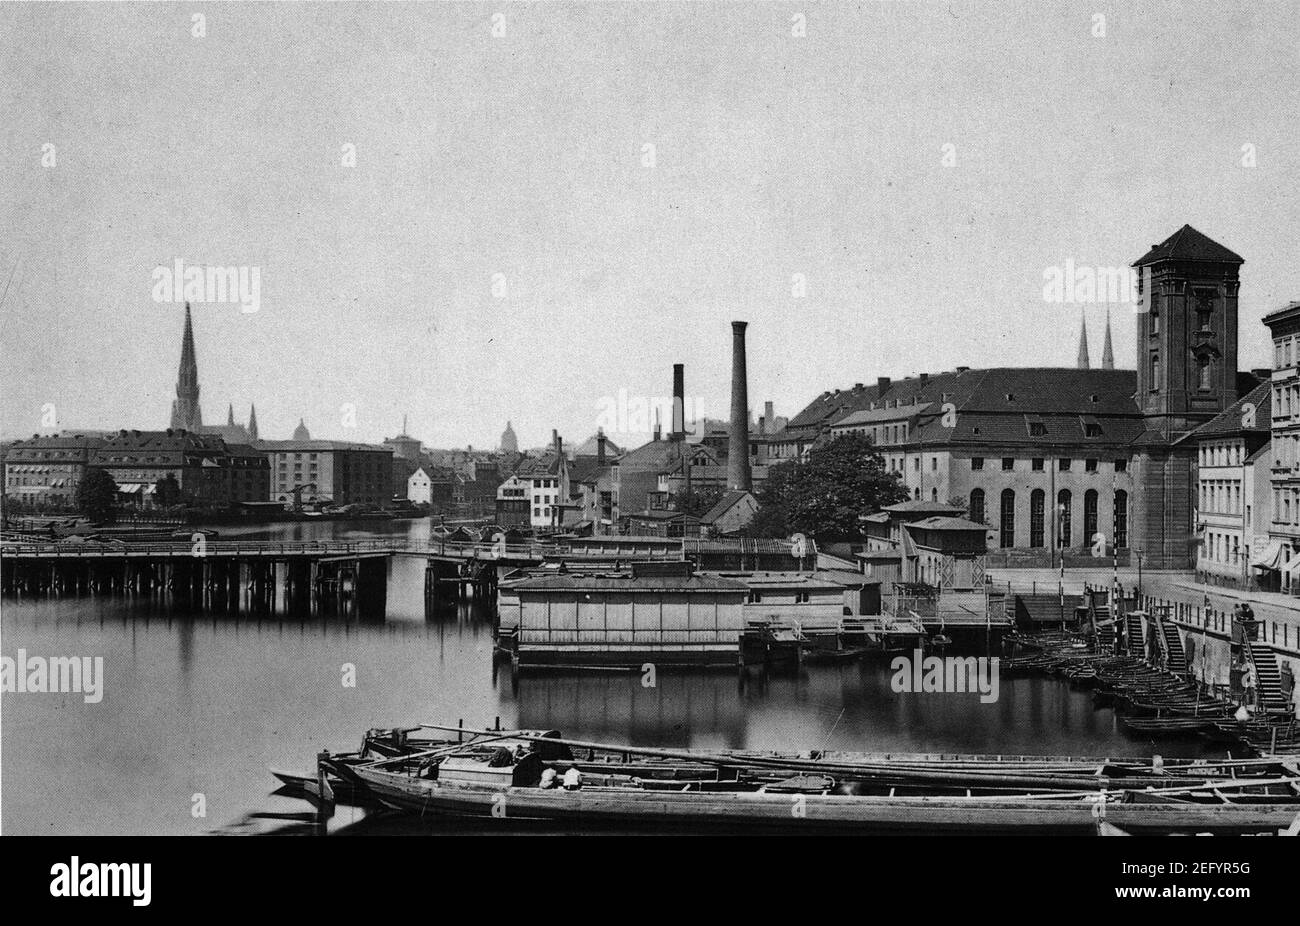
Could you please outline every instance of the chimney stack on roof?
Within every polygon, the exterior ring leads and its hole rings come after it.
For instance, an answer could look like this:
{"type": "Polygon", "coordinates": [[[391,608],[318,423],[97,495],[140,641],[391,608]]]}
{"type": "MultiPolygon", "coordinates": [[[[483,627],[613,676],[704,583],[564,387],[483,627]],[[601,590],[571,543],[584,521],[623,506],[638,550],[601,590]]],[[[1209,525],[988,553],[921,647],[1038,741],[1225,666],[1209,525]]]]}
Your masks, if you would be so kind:
{"type": "Polygon", "coordinates": [[[888,377],[878,377],[877,383],[878,397],[884,394],[889,388],[892,380],[888,377]]]}
{"type": "Polygon", "coordinates": [[[602,427],[598,428],[597,437],[597,465],[602,466],[606,465],[607,439],[602,427]]]}
{"type": "Polygon", "coordinates": [[[732,321],[733,339],[731,413],[728,465],[728,489],[749,491],[753,488],[749,457],[748,409],[745,334],[747,323],[743,321],[732,321]]]}

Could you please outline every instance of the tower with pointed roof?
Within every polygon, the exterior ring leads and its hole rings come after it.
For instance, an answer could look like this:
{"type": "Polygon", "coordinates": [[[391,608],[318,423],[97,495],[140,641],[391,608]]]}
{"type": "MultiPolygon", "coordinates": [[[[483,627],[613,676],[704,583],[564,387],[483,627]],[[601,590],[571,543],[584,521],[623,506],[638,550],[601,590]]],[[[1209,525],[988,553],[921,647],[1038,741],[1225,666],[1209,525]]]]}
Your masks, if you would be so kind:
{"type": "Polygon", "coordinates": [[[1112,338],[1110,313],[1108,308],[1107,312],[1103,351],[1101,365],[1102,370],[1114,370],[1114,362],[1112,338]]]}
{"type": "Polygon", "coordinates": [[[1185,569],[1196,557],[1196,444],[1185,437],[1237,401],[1237,328],[1239,271],[1244,259],[1186,224],[1133,264],[1139,273],[1138,290],[1143,303],[1136,319],[1137,404],[1146,431],[1133,442],[1135,471],[1131,547],[1142,551],[1149,566],[1185,569]]]}
{"type": "Polygon", "coordinates": [[[199,386],[190,305],[187,301],[185,305],[185,318],[182,351],[176,388],[176,397],[173,401],[169,426],[173,429],[184,429],[197,432],[202,426],[202,421],[199,402],[199,386]]]}
{"type": "Polygon", "coordinates": [[[1087,340],[1086,317],[1081,311],[1081,327],[1080,332],[1077,365],[1078,369],[1090,369],[1090,360],[1087,340]]]}
{"type": "Polygon", "coordinates": [[[296,441],[307,441],[312,439],[309,431],[305,425],[304,419],[300,418],[299,424],[294,430],[292,439],[296,441]]]}
{"type": "Polygon", "coordinates": [[[1209,420],[1236,401],[1238,288],[1241,257],[1186,224],[1135,262],[1143,304],[1137,318],[1137,348],[1138,402],[1152,429],[1174,437],[1209,420]]]}
{"type": "Polygon", "coordinates": [[[508,420],[506,427],[501,436],[500,443],[500,450],[509,453],[518,453],[518,444],[517,437],[512,427],[512,423],[508,420]]]}
{"type": "Polygon", "coordinates": [[[256,417],[255,406],[250,403],[250,411],[249,422],[247,428],[250,440],[255,441],[259,439],[257,421],[256,417]]]}

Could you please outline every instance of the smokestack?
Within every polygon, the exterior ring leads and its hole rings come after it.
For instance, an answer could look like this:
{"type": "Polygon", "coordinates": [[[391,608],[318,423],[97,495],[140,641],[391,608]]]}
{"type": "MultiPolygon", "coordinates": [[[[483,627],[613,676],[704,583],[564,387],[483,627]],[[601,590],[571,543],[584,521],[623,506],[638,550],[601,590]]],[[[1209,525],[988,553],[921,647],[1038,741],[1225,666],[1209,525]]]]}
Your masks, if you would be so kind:
{"type": "Polygon", "coordinates": [[[606,465],[607,439],[603,431],[603,428],[599,428],[597,435],[597,462],[598,466],[602,466],[606,465]]]}
{"type": "Polygon", "coordinates": [[[752,489],[749,448],[746,353],[745,348],[745,331],[748,323],[742,321],[732,321],[733,347],[731,414],[728,468],[728,488],[747,491],[752,489]]]}
{"type": "Polygon", "coordinates": [[[557,430],[553,429],[552,434],[552,441],[553,449],[558,459],[562,454],[562,440],[558,434],[557,430]]]}
{"type": "Polygon", "coordinates": [[[684,406],[684,364],[678,363],[673,365],[673,402],[670,437],[672,441],[682,441],[685,437],[684,406]]]}
{"type": "Polygon", "coordinates": [[[772,401],[765,401],[765,408],[764,419],[766,423],[765,428],[761,429],[761,433],[766,434],[774,430],[774,405],[772,401]]]}

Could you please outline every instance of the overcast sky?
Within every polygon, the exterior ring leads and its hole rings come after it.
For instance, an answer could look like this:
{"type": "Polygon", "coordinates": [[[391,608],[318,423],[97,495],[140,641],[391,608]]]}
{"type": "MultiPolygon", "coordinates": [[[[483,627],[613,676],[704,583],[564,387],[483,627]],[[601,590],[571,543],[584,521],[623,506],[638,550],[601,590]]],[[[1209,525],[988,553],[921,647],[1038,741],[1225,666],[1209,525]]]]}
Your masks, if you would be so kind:
{"type": "MultiPolygon", "coordinates": [[[[1126,265],[1187,222],[1242,255],[1241,367],[1266,365],[1270,351],[1260,316],[1300,296],[1297,15],[1291,3],[1091,3],[1084,5],[962,3],[405,5],[0,4],[0,331],[0,434],[40,431],[52,404],[60,427],[165,427],[176,381],[183,307],[155,300],[154,268],[174,263],[256,268],[262,285],[256,314],[229,303],[194,305],[204,420],[223,423],[228,402],[242,421],[255,401],[262,437],[286,438],[302,416],[315,436],[374,441],[397,432],[406,413],[410,432],[435,446],[495,446],[508,418],[526,447],[544,442],[553,427],[575,442],[594,432],[603,401],[670,394],[672,362],[685,362],[687,394],[718,417],[728,409],[731,319],[749,320],[750,401],[791,415],[824,389],[964,365],[1074,365],[1081,308],[1043,300],[1046,267],[1126,265]],[[194,37],[192,14],[205,14],[206,36],[194,37]],[[805,16],[806,36],[791,35],[795,13],[805,16]],[[806,297],[792,296],[794,274],[805,277],[806,297]],[[493,14],[504,14],[505,36],[493,36],[493,14]]],[[[1118,365],[1133,367],[1133,308],[1112,307],[1118,365]]],[[[1087,306],[1094,360],[1099,359],[1106,305],[1087,306]]]]}

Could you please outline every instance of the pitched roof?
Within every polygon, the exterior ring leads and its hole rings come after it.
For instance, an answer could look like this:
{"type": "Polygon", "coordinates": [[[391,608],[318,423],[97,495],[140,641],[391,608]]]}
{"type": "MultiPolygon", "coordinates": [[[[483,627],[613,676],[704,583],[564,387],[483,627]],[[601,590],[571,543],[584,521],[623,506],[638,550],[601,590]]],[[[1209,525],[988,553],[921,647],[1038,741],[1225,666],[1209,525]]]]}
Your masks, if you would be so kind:
{"type": "Polygon", "coordinates": [[[310,439],[306,440],[259,440],[252,444],[256,449],[266,451],[368,451],[392,454],[392,447],[352,442],[322,439],[310,439]]]}
{"type": "Polygon", "coordinates": [[[951,531],[978,531],[982,533],[988,530],[987,525],[962,518],[934,516],[920,521],[906,524],[907,528],[918,528],[926,530],[951,531]]]}
{"type": "Polygon", "coordinates": [[[1244,264],[1243,258],[1209,238],[1189,225],[1185,225],[1163,242],[1152,246],[1149,252],[1131,266],[1137,267],[1168,260],[1211,261],[1244,264]]]}
{"type": "MultiPolygon", "coordinates": [[[[1083,413],[1099,416],[1141,419],[1135,398],[1136,371],[1093,369],[1029,367],[1007,367],[982,369],[964,369],[886,383],[824,393],[792,419],[786,430],[775,439],[791,439],[795,432],[837,424],[855,412],[871,411],[873,402],[881,416],[864,416],[870,420],[885,419],[891,411],[897,421],[917,414],[916,405],[933,405],[921,414],[924,426],[932,429],[924,438],[990,440],[987,429],[971,421],[969,427],[981,427],[977,435],[961,426],[964,417],[984,415],[1007,416],[1002,428],[1007,439],[1029,439],[1023,415],[1076,415],[1083,413]],[[947,428],[940,410],[949,403],[957,410],[957,428],[947,428]]],[[[1070,434],[1070,439],[1082,439],[1082,433],[1070,434]]]]}
{"type": "Polygon", "coordinates": [[[1264,382],[1195,431],[1194,437],[1199,438],[1238,433],[1269,433],[1271,429],[1271,382],[1264,382]],[[1253,420],[1249,426],[1245,423],[1252,417],[1244,414],[1246,404],[1253,405],[1253,420]]]}
{"type": "Polygon", "coordinates": [[[701,523],[711,524],[718,520],[724,514],[747,496],[752,497],[752,493],[744,490],[731,490],[724,493],[720,498],[701,518],[701,523]]]}

